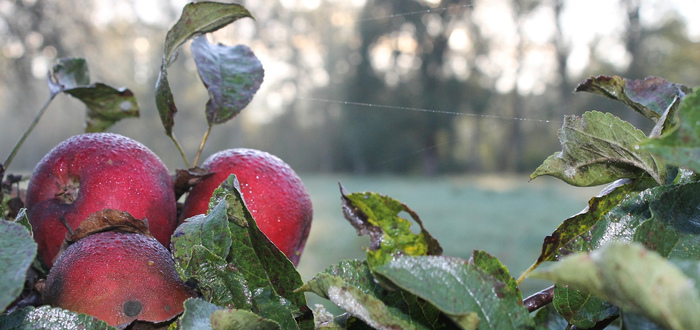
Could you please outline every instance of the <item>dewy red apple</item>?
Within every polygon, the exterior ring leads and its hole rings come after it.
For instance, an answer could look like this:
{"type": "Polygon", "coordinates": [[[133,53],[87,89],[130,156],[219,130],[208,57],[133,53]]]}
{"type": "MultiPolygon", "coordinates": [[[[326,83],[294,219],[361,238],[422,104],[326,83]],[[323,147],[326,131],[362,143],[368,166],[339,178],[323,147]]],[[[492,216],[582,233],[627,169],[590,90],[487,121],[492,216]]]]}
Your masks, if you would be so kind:
{"type": "Polygon", "coordinates": [[[29,220],[33,228],[34,237],[38,244],[38,255],[50,268],[67,232],[66,224],[74,229],[93,212],[109,208],[128,212],[136,218],[147,220],[151,234],[165,246],[169,246],[171,236],[177,225],[177,212],[172,180],[166,167],[156,155],[141,143],[117,134],[105,133],[89,133],[72,137],[56,146],[43,158],[34,170],[28,186],[26,204],[29,220]]]}
{"type": "Polygon", "coordinates": [[[207,158],[201,166],[214,173],[194,186],[187,197],[183,207],[183,219],[207,212],[209,202],[214,190],[231,174],[235,174],[240,184],[242,194],[246,204],[261,231],[297,266],[309,232],[312,220],[312,207],[309,195],[300,178],[289,165],[277,157],[259,150],[239,148],[221,151],[207,158]]]}
{"type": "Polygon", "coordinates": [[[141,320],[159,323],[171,319],[183,311],[183,303],[187,298],[195,296],[194,292],[182,281],[177,273],[170,252],[153,238],[142,234],[110,231],[90,235],[69,246],[57,259],[47,278],[44,293],[44,302],[50,305],[98,317],[113,326],[128,324],[135,320],[141,320]]]}

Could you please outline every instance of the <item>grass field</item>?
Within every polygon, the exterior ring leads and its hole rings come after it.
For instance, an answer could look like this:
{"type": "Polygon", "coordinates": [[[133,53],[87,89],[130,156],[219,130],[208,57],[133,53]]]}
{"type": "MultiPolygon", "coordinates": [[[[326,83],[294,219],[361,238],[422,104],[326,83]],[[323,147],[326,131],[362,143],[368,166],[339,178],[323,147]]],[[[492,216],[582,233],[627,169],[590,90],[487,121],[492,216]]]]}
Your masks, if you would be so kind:
{"type": "MultiPolygon", "coordinates": [[[[302,177],[310,193],[314,208],[314,220],[307,245],[298,268],[304,280],[307,281],[330,265],[345,259],[364,258],[363,247],[368,245],[368,238],[357,236],[354,229],[344,218],[340,210],[339,180],[349,192],[371,191],[390,196],[406,204],[419,214],[427,230],[440,241],[445,255],[468,258],[474,249],[483,250],[499,258],[516,278],[538,258],[544,236],[551,234],[563,220],[581,211],[589,199],[598,193],[601,188],[574,188],[554,179],[545,177],[529,182],[527,177],[521,176],[441,177],[436,178],[384,176],[364,177],[310,175],[302,177]]],[[[526,280],[521,287],[525,296],[548,286],[546,282],[526,280]]],[[[313,295],[309,295],[311,305],[321,303],[328,306],[328,302],[313,295]]]]}

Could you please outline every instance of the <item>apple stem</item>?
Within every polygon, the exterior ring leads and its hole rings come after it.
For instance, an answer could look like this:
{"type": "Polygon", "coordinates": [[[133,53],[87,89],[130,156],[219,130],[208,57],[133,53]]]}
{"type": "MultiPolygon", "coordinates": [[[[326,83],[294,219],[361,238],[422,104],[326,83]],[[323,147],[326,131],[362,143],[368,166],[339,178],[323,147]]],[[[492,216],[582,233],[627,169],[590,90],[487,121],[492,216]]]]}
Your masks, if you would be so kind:
{"type": "Polygon", "coordinates": [[[194,165],[192,166],[196,167],[197,165],[205,144],[212,129],[213,125],[210,124],[203,137],[201,142],[197,153],[194,161],[194,165]]]}
{"type": "Polygon", "coordinates": [[[189,169],[190,168],[190,164],[186,156],[182,147],[176,138],[173,132],[170,136],[171,139],[174,143],[185,163],[187,168],[189,169]]]}
{"type": "Polygon", "coordinates": [[[71,236],[75,235],[75,233],[74,231],[63,216],[62,215],[59,219],[67,229],[69,233],[71,236]]]}
{"type": "Polygon", "coordinates": [[[9,166],[20,148],[28,136],[32,131],[35,127],[47,109],[49,105],[53,100],[58,93],[51,93],[50,97],[42,107],[37,115],[26,131],[24,133],[12,150],[10,154],[3,164],[3,169],[6,170],[9,166]]]}

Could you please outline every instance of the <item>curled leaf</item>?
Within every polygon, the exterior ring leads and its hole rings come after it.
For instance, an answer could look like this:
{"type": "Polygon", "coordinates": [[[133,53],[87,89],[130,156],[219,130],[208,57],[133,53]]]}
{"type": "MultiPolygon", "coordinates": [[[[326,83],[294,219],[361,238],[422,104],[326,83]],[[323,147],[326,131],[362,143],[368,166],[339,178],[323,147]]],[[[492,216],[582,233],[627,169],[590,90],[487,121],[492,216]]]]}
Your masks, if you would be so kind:
{"type": "Polygon", "coordinates": [[[544,175],[554,176],[574,186],[594,186],[609,183],[622,178],[639,178],[645,175],[649,175],[659,184],[664,184],[668,175],[666,166],[663,159],[639,148],[639,144],[647,138],[645,134],[630,124],[613,115],[596,111],[585,112],[582,117],[574,116],[567,116],[561,130],[558,134],[562,149],[546,159],[531,175],[531,179],[544,175]]]}
{"type": "Polygon", "coordinates": [[[700,172],[700,134],[700,89],[699,89],[683,98],[677,111],[677,118],[679,122],[671,129],[664,132],[660,136],[646,140],[641,146],[641,149],[650,152],[663,158],[671,164],[691,169],[696,172],[700,172]]]}
{"type": "Polygon", "coordinates": [[[546,270],[539,270],[533,273],[532,277],[550,280],[587,292],[612,303],[627,311],[641,314],[667,329],[700,329],[700,295],[693,280],[687,276],[676,266],[655,252],[646,249],[639,243],[612,242],[591,253],[577,253],[567,257],[546,270]]]}
{"type": "Polygon", "coordinates": [[[116,89],[103,83],[90,84],[89,73],[86,61],[81,58],[64,58],[58,60],[48,75],[48,84],[52,97],[60,93],[65,93],[82,101],[87,106],[86,132],[102,132],[121,119],[139,116],[139,108],[133,92],[125,88],[116,89]]]}
{"type": "Polygon", "coordinates": [[[69,246],[81,239],[90,235],[102,232],[111,231],[116,231],[130,233],[136,233],[152,237],[148,226],[147,219],[136,219],[129,213],[114,209],[104,209],[91,214],[84,220],[80,224],[77,228],[68,231],[62,245],[56,258],[69,246]]]}
{"type": "Polygon", "coordinates": [[[190,47],[201,79],[208,91],[210,98],[206,106],[206,115],[209,125],[220,124],[232,119],[248,105],[259,88],[263,80],[264,72],[262,65],[250,48],[244,45],[237,45],[232,47],[220,44],[215,45],[208,42],[205,36],[201,36],[194,39],[190,47]]]}
{"type": "Polygon", "coordinates": [[[187,169],[177,169],[173,179],[176,199],[179,199],[183,194],[187,192],[195,185],[205,178],[214,175],[209,170],[198,167],[187,169]]]}
{"type": "Polygon", "coordinates": [[[692,90],[689,87],[679,84],[672,83],[658,77],[648,77],[642,80],[636,80],[628,79],[617,76],[599,76],[589,78],[578,86],[575,90],[577,92],[589,92],[605,96],[612,99],[619,101],[648,118],[654,121],[658,120],[674,101],[677,97],[681,98],[692,90]]]}
{"type": "Polygon", "coordinates": [[[242,5],[203,1],[188,4],[184,7],[180,17],[176,23],[168,32],[166,36],[161,66],[158,79],[156,83],[156,103],[162,123],[168,136],[172,137],[172,131],[174,124],[174,117],[177,111],[174,98],[167,77],[167,68],[174,59],[178,48],[195,36],[215,31],[241,18],[252,16],[242,5]]]}
{"type": "Polygon", "coordinates": [[[367,254],[371,265],[378,265],[389,261],[394,255],[401,254],[417,256],[418,255],[438,255],[442,254],[442,248],[436,239],[431,236],[424,226],[418,215],[406,205],[392,198],[369,192],[348,194],[341,185],[341,194],[342,208],[346,219],[356,228],[358,235],[369,234],[372,242],[367,254]],[[402,212],[407,212],[420,227],[422,231],[418,234],[412,233],[410,229],[411,223],[398,215],[402,212]]]}

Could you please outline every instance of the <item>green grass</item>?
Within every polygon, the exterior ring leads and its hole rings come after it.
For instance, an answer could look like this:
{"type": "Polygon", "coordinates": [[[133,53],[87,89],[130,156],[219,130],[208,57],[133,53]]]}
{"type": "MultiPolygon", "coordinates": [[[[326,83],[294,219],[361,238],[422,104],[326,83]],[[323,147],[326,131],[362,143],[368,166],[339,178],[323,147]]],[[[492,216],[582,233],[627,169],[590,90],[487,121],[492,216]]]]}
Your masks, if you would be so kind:
{"type": "MultiPolygon", "coordinates": [[[[339,180],[349,192],[371,191],[390,196],[406,204],[420,216],[427,230],[440,241],[446,255],[468,259],[474,249],[483,250],[499,258],[516,278],[536,260],[539,255],[544,237],[552,233],[563,220],[581,211],[587,204],[588,199],[596,195],[601,188],[574,188],[552,178],[542,178],[529,182],[526,176],[444,177],[431,178],[421,177],[373,176],[367,177],[308,175],[302,177],[310,193],[314,209],[314,219],[310,235],[298,269],[304,281],[308,281],[317,273],[341,260],[357,258],[364,259],[363,247],[369,244],[368,238],[357,236],[354,229],[344,218],[340,210],[339,180]]],[[[550,285],[544,281],[525,280],[521,287],[524,297],[550,285]]],[[[331,303],[309,294],[309,304],[322,303],[328,307],[331,303]]]]}

